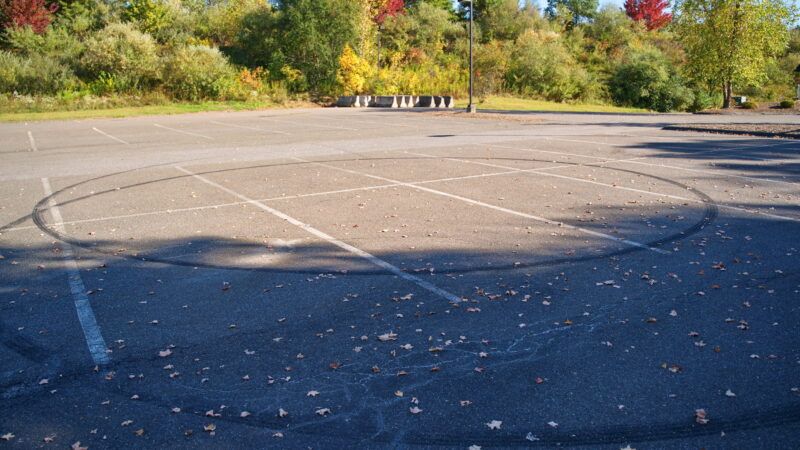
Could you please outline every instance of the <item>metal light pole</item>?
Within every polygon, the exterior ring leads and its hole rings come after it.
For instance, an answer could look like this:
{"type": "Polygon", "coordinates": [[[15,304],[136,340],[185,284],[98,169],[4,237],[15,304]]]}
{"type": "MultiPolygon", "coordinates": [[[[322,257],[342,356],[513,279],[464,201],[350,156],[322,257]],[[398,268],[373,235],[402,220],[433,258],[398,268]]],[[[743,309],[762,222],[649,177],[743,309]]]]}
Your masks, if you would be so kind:
{"type": "Polygon", "coordinates": [[[474,8],[474,0],[469,0],[470,11],[469,30],[469,100],[469,104],[467,110],[468,113],[476,113],[476,106],[473,102],[474,83],[473,78],[474,67],[473,60],[473,30],[474,8]]]}

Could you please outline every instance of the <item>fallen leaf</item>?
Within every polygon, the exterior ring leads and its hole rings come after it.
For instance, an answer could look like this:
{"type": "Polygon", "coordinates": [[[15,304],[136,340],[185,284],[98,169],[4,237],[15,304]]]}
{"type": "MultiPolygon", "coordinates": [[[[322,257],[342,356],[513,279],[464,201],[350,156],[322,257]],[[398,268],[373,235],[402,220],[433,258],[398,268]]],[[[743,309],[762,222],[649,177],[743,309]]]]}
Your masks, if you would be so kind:
{"type": "Polygon", "coordinates": [[[502,422],[503,421],[493,420],[491,421],[486,423],[486,426],[491,430],[498,430],[501,428],[502,422]]]}
{"type": "Polygon", "coordinates": [[[397,340],[398,335],[392,332],[388,332],[390,333],[383,334],[378,336],[378,338],[381,342],[385,342],[397,340]]]}
{"type": "Polygon", "coordinates": [[[708,423],[709,421],[707,413],[704,409],[697,409],[695,412],[695,421],[699,424],[704,425],[708,423]]]}

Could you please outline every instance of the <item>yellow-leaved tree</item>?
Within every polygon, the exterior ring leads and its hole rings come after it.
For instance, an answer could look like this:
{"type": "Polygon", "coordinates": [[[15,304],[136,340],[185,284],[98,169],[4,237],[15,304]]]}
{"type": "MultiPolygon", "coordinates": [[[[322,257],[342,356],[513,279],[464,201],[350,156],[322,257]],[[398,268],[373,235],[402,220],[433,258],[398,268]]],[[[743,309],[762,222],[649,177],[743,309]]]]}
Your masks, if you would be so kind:
{"type": "Polygon", "coordinates": [[[337,81],[341,88],[343,95],[356,95],[364,93],[364,90],[372,69],[370,64],[364,59],[357,55],[349,45],[346,44],[339,59],[339,67],[337,73],[337,81]]]}

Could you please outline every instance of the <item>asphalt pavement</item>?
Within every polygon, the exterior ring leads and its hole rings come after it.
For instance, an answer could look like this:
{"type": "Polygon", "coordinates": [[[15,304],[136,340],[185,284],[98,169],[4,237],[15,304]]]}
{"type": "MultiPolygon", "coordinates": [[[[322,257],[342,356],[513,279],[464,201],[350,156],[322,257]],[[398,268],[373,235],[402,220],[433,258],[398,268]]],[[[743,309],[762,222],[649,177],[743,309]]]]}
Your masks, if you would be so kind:
{"type": "Polygon", "coordinates": [[[723,121],[800,123],[800,116],[738,116],[570,114],[495,114],[481,118],[417,111],[302,109],[0,125],[0,448],[204,448],[490,448],[494,447],[661,448],[797,448],[800,442],[800,155],[799,141],[662,130],[667,124],[723,121]]]}

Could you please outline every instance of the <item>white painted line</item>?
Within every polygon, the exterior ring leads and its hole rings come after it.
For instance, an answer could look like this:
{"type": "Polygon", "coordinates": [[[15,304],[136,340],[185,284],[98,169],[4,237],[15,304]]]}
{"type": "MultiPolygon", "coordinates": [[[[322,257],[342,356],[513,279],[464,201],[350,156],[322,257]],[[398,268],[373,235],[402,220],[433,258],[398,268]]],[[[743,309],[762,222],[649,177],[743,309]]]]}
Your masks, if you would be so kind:
{"type": "Polygon", "coordinates": [[[287,121],[271,118],[267,118],[267,120],[291,125],[302,126],[308,126],[321,128],[341,130],[358,131],[357,128],[344,127],[323,125],[311,122],[305,122],[301,124],[296,123],[291,121],[287,121]]]}
{"type": "Polygon", "coordinates": [[[35,152],[39,151],[38,150],[35,140],[31,131],[28,131],[27,133],[29,141],[30,147],[30,151],[35,152]]]}
{"type": "MultiPolygon", "coordinates": [[[[353,119],[352,116],[341,116],[349,123],[360,123],[370,125],[378,125],[388,127],[393,127],[410,128],[415,126],[410,125],[402,124],[394,122],[383,122],[373,121],[358,119],[353,119]]],[[[327,120],[334,121],[334,119],[329,117],[315,116],[315,119],[322,119],[327,120]]]]}
{"type": "Polygon", "coordinates": [[[461,298],[430,283],[416,276],[404,272],[399,268],[369,253],[335,238],[312,226],[296,219],[259,201],[255,200],[179,166],[174,166],[179,170],[209,185],[217,188],[292,224],[319,238],[324,240],[342,249],[358,256],[400,278],[413,283],[420,287],[453,303],[461,303],[461,298]]]}
{"type": "Polygon", "coordinates": [[[154,126],[164,129],[183,134],[202,138],[210,140],[214,140],[214,138],[204,135],[196,133],[186,131],[169,127],[158,124],[154,124],[154,126]]]}
{"type": "Polygon", "coordinates": [[[121,139],[111,135],[95,127],[91,128],[96,132],[104,136],[116,141],[125,145],[129,145],[129,143],[121,139]]]}
{"type": "MultiPolygon", "coordinates": [[[[572,153],[549,151],[532,148],[522,148],[492,144],[472,144],[475,145],[487,145],[493,147],[529,152],[552,154],[566,156],[572,156],[603,161],[603,163],[593,163],[585,165],[592,165],[608,163],[618,163],[635,164],[679,170],[716,175],[725,178],[738,178],[753,181],[759,181],[783,184],[797,185],[798,183],[788,181],[765,178],[751,177],[733,174],[729,174],[718,171],[703,169],[695,169],[679,166],[661,164],[647,163],[639,160],[657,158],[657,155],[618,159],[610,159],[586,155],[572,153]]],[[[714,149],[701,152],[693,153],[698,154],[716,152],[724,149],[714,149]]]]}
{"type": "Polygon", "coordinates": [[[293,158],[302,161],[309,162],[336,170],[393,183],[430,193],[458,200],[467,203],[548,224],[577,231],[597,237],[636,247],[645,249],[662,254],[669,254],[672,252],[649,246],[645,244],[580,227],[534,215],[498,206],[461,196],[421,186],[417,184],[413,184],[343,168],[323,163],[304,160],[300,158],[293,158]]]}
{"type": "MultiPolygon", "coordinates": [[[[780,143],[768,144],[737,144],[731,147],[718,147],[713,151],[729,150],[743,147],[752,149],[763,148],[769,148],[793,143],[791,142],[778,142],[780,143]]],[[[633,144],[620,144],[583,140],[569,139],[549,137],[544,137],[541,139],[578,143],[583,143],[616,147],[628,147],[633,144]]],[[[679,146],[662,146],[662,148],[674,148],[685,149],[685,147],[679,146]]],[[[695,144],[702,144],[702,142],[692,142],[695,144]]],[[[609,135],[609,137],[614,137],[613,135],[609,135]]]]}
{"type": "MultiPolygon", "coordinates": [[[[81,277],[71,245],[64,241],[62,251],[68,273],[70,290],[73,297],[78,318],[81,325],[90,354],[95,364],[104,365],[110,362],[106,345],[97,322],[90,302],[86,294],[87,290],[81,277]]],[[[55,202],[51,197],[49,203],[51,215],[56,223],[62,223],[63,219],[55,202]]],[[[41,179],[46,197],[54,195],[48,178],[41,179]]],[[[63,225],[55,225],[56,230],[61,233],[65,233],[63,225]]]]}
{"type": "Polygon", "coordinates": [[[589,144],[602,145],[614,147],[621,147],[629,145],[627,144],[616,144],[600,142],[583,140],[573,139],[555,138],[551,137],[544,137],[541,139],[576,143],[584,143],[589,144]]]}
{"type": "MultiPolygon", "coordinates": [[[[700,173],[719,176],[723,178],[736,178],[750,181],[794,185],[800,184],[795,182],[766,178],[753,177],[741,175],[724,173],[718,170],[696,169],[670,165],[649,163],[632,159],[624,159],[617,161],[611,161],[612,163],[617,162],[628,164],[635,164],[647,166],[665,168],[700,173]]],[[[645,157],[640,158],[644,159],[645,157]]]]}
{"type": "Polygon", "coordinates": [[[286,135],[292,135],[286,132],[274,130],[270,130],[256,127],[247,126],[235,124],[221,122],[212,120],[208,122],[220,125],[238,128],[251,130],[268,133],[272,133],[286,135]]]}
{"type": "MultiPolygon", "coordinates": [[[[237,206],[250,203],[244,200],[239,202],[233,202],[192,207],[150,211],[146,212],[112,216],[108,216],[62,222],[56,222],[50,225],[71,225],[96,222],[143,217],[149,216],[216,209],[237,206]]],[[[396,184],[384,184],[362,187],[303,194],[291,195],[261,199],[256,199],[261,202],[286,200],[353,192],[380,189],[400,186],[396,184]]],[[[14,227],[3,230],[3,233],[33,229],[39,228],[32,224],[31,226],[14,227]]],[[[447,181],[445,180],[436,180],[439,181],[447,181]]]]}
{"type": "MultiPolygon", "coordinates": [[[[538,175],[547,176],[597,185],[615,189],[619,189],[649,195],[663,197],[693,203],[704,204],[707,203],[699,199],[666,194],[654,191],[649,191],[632,188],[589,180],[577,177],[553,174],[544,172],[544,170],[551,170],[554,168],[544,168],[540,169],[516,169],[520,173],[535,173],[538,175]]],[[[743,212],[783,220],[794,222],[800,222],[800,218],[767,213],[757,210],[715,203],[718,208],[743,212]]],[[[443,157],[433,156],[434,157],[465,163],[505,169],[513,169],[512,167],[494,164],[443,157]]],[[[590,163],[583,166],[590,166],[602,163],[590,163]]]]}

